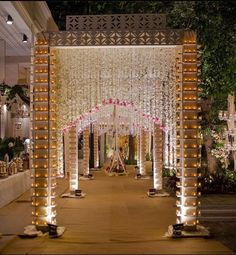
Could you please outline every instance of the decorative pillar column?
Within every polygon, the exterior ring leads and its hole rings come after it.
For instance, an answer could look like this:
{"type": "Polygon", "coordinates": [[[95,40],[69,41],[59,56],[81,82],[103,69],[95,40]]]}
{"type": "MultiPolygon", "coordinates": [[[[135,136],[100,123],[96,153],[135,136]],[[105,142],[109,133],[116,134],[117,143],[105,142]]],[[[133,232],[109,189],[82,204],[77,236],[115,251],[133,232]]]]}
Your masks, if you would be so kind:
{"type": "Polygon", "coordinates": [[[78,189],[78,141],[77,128],[75,127],[71,127],[69,131],[68,139],[69,141],[69,149],[68,158],[69,162],[68,163],[69,169],[70,191],[73,192],[78,189]]]}
{"type": "Polygon", "coordinates": [[[198,205],[198,197],[200,194],[198,180],[198,171],[200,154],[199,153],[199,129],[198,112],[200,109],[198,101],[198,90],[197,67],[197,51],[196,36],[194,32],[190,31],[185,31],[183,46],[177,48],[178,52],[177,65],[177,175],[178,179],[177,186],[177,223],[183,223],[186,229],[195,230],[198,222],[197,217],[200,213],[197,207],[198,205]]]}
{"type": "Polygon", "coordinates": [[[145,158],[146,146],[146,138],[144,129],[141,129],[140,132],[140,174],[143,176],[147,175],[146,174],[145,158]]]}
{"type": "Polygon", "coordinates": [[[83,132],[83,173],[84,177],[88,177],[89,173],[89,135],[90,127],[88,126],[83,132]]]}
{"type": "Polygon", "coordinates": [[[93,126],[93,135],[94,143],[93,141],[94,151],[94,168],[96,168],[94,169],[99,168],[99,157],[98,142],[98,131],[96,127],[97,126],[93,126]]]}
{"type": "Polygon", "coordinates": [[[154,189],[158,191],[162,190],[163,186],[162,170],[163,166],[163,161],[162,157],[163,151],[162,143],[163,143],[162,135],[162,131],[159,124],[154,124],[153,139],[153,183],[154,189]]]}
{"type": "Polygon", "coordinates": [[[57,157],[57,142],[56,137],[57,133],[56,124],[56,96],[55,73],[55,57],[53,52],[50,52],[50,48],[47,42],[43,39],[38,39],[35,44],[33,55],[32,73],[30,90],[31,108],[31,137],[32,144],[30,153],[31,161],[31,167],[33,174],[33,181],[32,186],[33,190],[32,195],[32,205],[35,207],[32,213],[33,217],[32,224],[44,226],[48,223],[56,224],[55,193],[56,183],[57,157]]]}

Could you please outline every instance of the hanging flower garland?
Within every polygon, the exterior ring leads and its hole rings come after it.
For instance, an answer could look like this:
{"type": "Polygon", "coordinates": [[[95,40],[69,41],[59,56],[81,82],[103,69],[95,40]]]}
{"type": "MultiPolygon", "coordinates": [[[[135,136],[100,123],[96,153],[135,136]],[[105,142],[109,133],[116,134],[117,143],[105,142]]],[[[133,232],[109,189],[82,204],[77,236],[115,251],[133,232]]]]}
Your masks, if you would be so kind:
{"type": "MultiPolygon", "coordinates": [[[[132,102],[123,101],[119,99],[113,99],[111,98],[107,100],[103,100],[102,105],[97,106],[93,109],[92,109],[87,113],[70,122],[67,126],[63,128],[63,132],[67,132],[72,127],[78,126],[78,131],[81,132],[88,126],[92,123],[100,123],[100,126],[98,126],[99,134],[107,132],[112,132],[113,129],[111,127],[112,121],[113,107],[114,105],[118,106],[117,111],[118,109],[118,114],[117,114],[119,121],[118,120],[120,129],[125,128],[126,132],[123,130],[119,131],[121,135],[127,135],[131,132],[134,136],[137,132],[138,134],[138,130],[141,126],[145,131],[152,131],[153,126],[152,123],[160,124],[160,118],[156,117],[152,117],[152,116],[144,113],[138,109],[134,107],[132,102]]],[[[165,132],[167,132],[167,127],[160,125],[160,128],[165,132]]]]}
{"type": "Polygon", "coordinates": [[[115,104],[120,107],[125,108],[125,112],[128,112],[131,117],[133,112],[135,115],[132,119],[136,118],[130,126],[131,133],[135,133],[135,127],[141,126],[148,130],[152,130],[153,122],[160,121],[162,130],[173,129],[175,106],[170,102],[176,94],[172,84],[175,84],[175,51],[174,47],[164,49],[152,47],[147,48],[141,47],[128,47],[126,48],[112,47],[110,48],[97,48],[89,49],[85,48],[65,50],[61,49],[56,49],[58,78],[57,80],[59,97],[58,102],[58,128],[64,131],[73,126],[78,125],[80,131],[90,124],[99,121],[98,113],[104,105],[115,104]],[[129,111],[130,106],[135,106],[135,111],[129,111]],[[165,82],[165,86],[161,85],[165,82]]]}

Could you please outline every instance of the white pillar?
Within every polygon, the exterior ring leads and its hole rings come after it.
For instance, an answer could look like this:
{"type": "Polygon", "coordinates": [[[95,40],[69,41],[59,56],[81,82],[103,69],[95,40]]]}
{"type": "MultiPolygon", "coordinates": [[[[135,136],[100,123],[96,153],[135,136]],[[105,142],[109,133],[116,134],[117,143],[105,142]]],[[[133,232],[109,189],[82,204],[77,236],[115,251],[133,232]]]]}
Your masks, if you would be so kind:
{"type": "Polygon", "coordinates": [[[169,159],[169,144],[168,133],[165,133],[164,140],[165,149],[164,147],[165,153],[164,152],[165,157],[165,167],[169,168],[170,165],[169,162],[170,164],[169,159]]]}
{"type": "Polygon", "coordinates": [[[148,131],[148,153],[151,160],[152,149],[151,151],[152,147],[151,149],[152,145],[152,132],[150,131],[148,131]]]}
{"type": "Polygon", "coordinates": [[[96,127],[97,126],[93,126],[93,137],[94,143],[93,141],[94,157],[94,168],[98,168],[99,166],[99,158],[98,143],[98,131],[96,127]]]}
{"type": "Polygon", "coordinates": [[[104,160],[104,156],[105,150],[104,152],[105,146],[105,136],[103,133],[100,137],[100,166],[103,166],[104,162],[105,158],[104,160]]]}
{"type": "Polygon", "coordinates": [[[83,172],[84,176],[88,176],[89,174],[89,133],[90,127],[87,127],[83,132],[83,172]]]}
{"type": "Polygon", "coordinates": [[[145,159],[146,145],[146,139],[145,132],[142,128],[140,131],[140,174],[142,175],[146,175],[145,159]]]}
{"type": "Polygon", "coordinates": [[[137,134],[136,138],[137,140],[137,165],[139,168],[140,170],[140,134],[137,134]]]}
{"type": "Polygon", "coordinates": [[[69,177],[70,168],[69,163],[69,151],[70,153],[69,148],[69,132],[70,131],[64,133],[64,150],[65,166],[65,175],[69,177]]]}
{"type": "Polygon", "coordinates": [[[163,165],[162,154],[162,130],[160,129],[160,125],[154,124],[153,141],[153,180],[154,188],[157,190],[162,190],[163,186],[162,175],[162,169],[163,165]]]}
{"type": "Polygon", "coordinates": [[[77,128],[75,127],[71,127],[73,128],[70,128],[68,137],[69,143],[69,153],[68,158],[69,162],[68,163],[69,169],[70,191],[76,191],[74,190],[78,189],[78,141],[77,128]]]}
{"type": "Polygon", "coordinates": [[[1,110],[0,115],[0,129],[1,135],[0,137],[3,138],[6,136],[6,130],[5,132],[6,128],[8,114],[7,107],[8,106],[4,105],[1,110]]]}

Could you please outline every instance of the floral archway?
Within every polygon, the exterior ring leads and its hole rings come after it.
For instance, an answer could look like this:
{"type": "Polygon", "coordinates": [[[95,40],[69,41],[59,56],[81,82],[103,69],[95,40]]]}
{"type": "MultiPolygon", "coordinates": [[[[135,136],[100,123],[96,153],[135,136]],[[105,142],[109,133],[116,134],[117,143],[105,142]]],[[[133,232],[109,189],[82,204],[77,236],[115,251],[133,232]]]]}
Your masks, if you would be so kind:
{"type": "Polygon", "coordinates": [[[193,230],[197,225],[199,187],[198,181],[198,172],[200,153],[198,112],[200,108],[198,101],[198,61],[196,36],[193,31],[173,30],[165,28],[165,17],[157,15],[139,14],[131,16],[125,14],[121,21],[120,15],[110,17],[109,14],[99,21],[104,22],[104,26],[98,23],[98,16],[80,17],[73,17],[69,19],[71,31],[62,31],[43,34],[39,34],[35,44],[32,71],[33,75],[31,87],[32,148],[31,153],[31,168],[35,170],[33,188],[34,224],[43,225],[56,222],[55,199],[56,175],[63,168],[59,160],[61,157],[62,131],[77,125],[82,129],[86,122],[93,121],[97,109],[101,109],[109,101],[126,104],[128,115],[132,112],[128,110],[128,102],[140,113],[137,119],[138,123],[144,123],[148,126],[151,122],[146,120],[158,121],[169,132],[166,143],[172,143],[176,149],[176,174],[179,179],[177,183],[177,222],[182,223],[193,230]],[[112,27],[108,26],[110,18],[116,20],[112,27]],[[137,22],[145,18],[151,24],[137,22]],[[84,24],[82,28],[77,24],[80,20],[84,24]],[[123,24],[123,18],[130,22],[123,24]],[[135,27],[138,23],[142,27],[135,27]]]}

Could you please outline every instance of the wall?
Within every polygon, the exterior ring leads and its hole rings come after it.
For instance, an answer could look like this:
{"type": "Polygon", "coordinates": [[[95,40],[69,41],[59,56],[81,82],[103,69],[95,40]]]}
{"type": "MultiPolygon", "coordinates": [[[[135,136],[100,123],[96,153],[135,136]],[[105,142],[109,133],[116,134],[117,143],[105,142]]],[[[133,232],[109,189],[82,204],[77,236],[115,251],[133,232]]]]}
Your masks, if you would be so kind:
{"type": "Polygon", "coordinates": [[[23,73],[23,69],[30,66],[30,56],[8,56],[4,59],[6,59],[6,72],[5,83],[9,85],[14,85],[18,84],[18,80],[20,77],[21,81],[23,79],[27,80],[29,75],[25,72],[25,75],[23,73]],[[24,75],[25,77],[23,78],[24,75]]]}
{"type": "Polygon", "coordinates": [[[5,77],[5,50],[6,52],[5,45],[6,47],[5,42],[5,41],[1,39],[0,40],[0,83],[2,83],[4,81],[5,77]]]}

